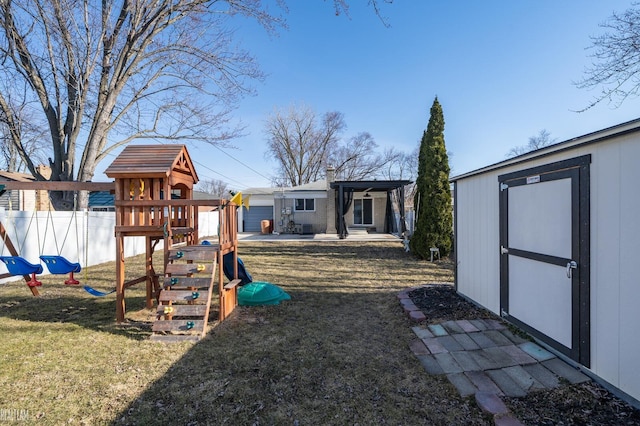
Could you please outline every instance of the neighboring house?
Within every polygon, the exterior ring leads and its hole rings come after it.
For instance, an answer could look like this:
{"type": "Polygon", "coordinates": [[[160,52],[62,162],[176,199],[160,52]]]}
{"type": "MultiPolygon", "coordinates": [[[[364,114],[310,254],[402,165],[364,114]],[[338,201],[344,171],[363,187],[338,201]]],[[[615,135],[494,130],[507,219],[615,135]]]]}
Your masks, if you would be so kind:
{"type": "MultiPolygon", "coordinates": [[[[8,190],[0,196],[0,207],[9,210],[13,210],[32,211],[37,210],[41,211],[50,209],[51,205],[47,190],[8,190]]],[[[3,181],[20,182],[34,182],[35,178],[31,175],[22,173],[14,172],[0,171],[0,185],[3,181]]],[[[41,171],[46,177],[48,167],[44,166],[39,166],[41,171]]]]}
{"type": "Polygon", "coordinates": [[[93,191],[89,193],[89,197],[88,206],[90,211],[94,211],[115,212],[115,206],[114,202],[115,198],[114,194],[109,191],[93,191]]]}
{"type": "Polygon", "coordinates": [[[637,365],[640,342],[636,328],[640,321],[640,285],[636,265],[640,247],[640,194],[637,184],[640,180],[640,119],[638,119],[547,147],[453,178],[455,199],[455,278],[457,291],[523,329],[582,370],[622,394],[624,398],[640,407],[640,370],[637,365]]]}
{"type": "Polygon", "coordinates": [[[273,221],[275,217],[274,210],[274,193],[279,190],[276,188],[249,188],[242,191],[243,197],[249,197],[249,210],[245,207],[239,210],[239,216],[238,223],[240,232],[261,232],[261,222],[264,220],[273,221]]]}
{"type": "MultiPolygon", "coordinates": [[[[89,194],[89,210],[94,211],[111,211],[115,212],[115,207],[114,203],[115,197],[113,193],[109,191],[94,191],[89,194]]],[[[193,191],[193,200],[206,200],[217,199],[219,198],[208,193],[200,191],[193,191]]],[[[214,208],[210,206],[200,206],[198,211],[203,212],[214,210],[214,208]]]]}
{"type": "Polygon", "coordinates": [[[334,181],[334,169],[328,168],[327,173],[328,178],[302,185],[289,188],[253,188],[245,190],[242,194],[251,196],[249,209],[243,209],[242,227],[241,232],[260,232],[262,220],[271,220],[273,225],[272,231],[280,233],[314,234],[319,233],[338,234],[345,238],[349,231],[357,229],[370,232],[400,233],[404,231],[404,187],[412,182],[406,180],[390,181],[384,180],[376,181],[334,181]]]}

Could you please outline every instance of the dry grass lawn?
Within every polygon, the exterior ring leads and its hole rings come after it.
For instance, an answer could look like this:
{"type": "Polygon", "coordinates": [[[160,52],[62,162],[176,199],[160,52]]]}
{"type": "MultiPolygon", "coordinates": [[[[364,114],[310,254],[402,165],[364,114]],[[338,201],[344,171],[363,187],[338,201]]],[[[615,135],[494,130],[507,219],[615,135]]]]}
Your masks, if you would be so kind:
{"type": "MultiPolygon", "coordinates": [[[[473,398],[461,398],[444,376],[429,376],[408,347],[414,337],[410,322],[400,308],[395,294],[406,288],[430,282],[452,281],[452,272],[446,265],[419,261],[403,251],[400,242],[339,242],[240,242],[240,255],[255,281],[267,281],[281,286],[293,299],[276,306],[239,307],[229,320],[214,327],[202,342],[165,345],[147,341],[150,332],[149,313],[143,309],[144,288],[134,288],[127,292],[128,326],[114,325],[115,297],[94,298],[78,288],[65,288],[62,277],[44,277],[41,298],[33,298],[22,282],[0,286],[0,387],[0,415],[27,409],[30,423],[57,424],[311,425],[439,425],[493,424],[491,420],[480,412],[473,398]]],[[[106,264],[88,271],[89,284],[103,290],[113,287],[114,264],[106,264]]],[[[132,274],[141,266],[141,257],[127,263],[132,274]]]]}

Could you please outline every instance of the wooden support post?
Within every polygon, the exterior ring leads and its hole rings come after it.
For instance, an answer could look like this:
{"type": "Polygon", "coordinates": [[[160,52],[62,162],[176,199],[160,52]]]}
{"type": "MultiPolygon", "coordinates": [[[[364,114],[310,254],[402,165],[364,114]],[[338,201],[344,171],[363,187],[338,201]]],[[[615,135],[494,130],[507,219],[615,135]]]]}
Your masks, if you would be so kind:
{"type": "Polygon", "coordinates": [[[154,290],[153,281],[154,277],[153,258],[153,249],[150,235],[145,238],[146,242],[146,260],[145,264],[146,278],[146,309],[152,309],[154,305],[153,298],[154,300],[154,290]]]}
{"type": "Polygon", "coordinates": [[[125,299],[124,295],[125,289],[124,290],[125,267],[124,242],[124,236],[120,233],[116,233],[116,321],[119,323],[123,322],[125,318],[125,299]]]}

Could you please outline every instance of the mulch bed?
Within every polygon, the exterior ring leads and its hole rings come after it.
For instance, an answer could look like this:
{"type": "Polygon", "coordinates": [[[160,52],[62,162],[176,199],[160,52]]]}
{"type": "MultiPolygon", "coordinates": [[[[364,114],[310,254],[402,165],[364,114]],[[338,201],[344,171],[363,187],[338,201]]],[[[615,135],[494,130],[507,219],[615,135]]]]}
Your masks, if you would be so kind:
{"type": "MultiPolygon", "coordinates": [[[[502,398],[516,418],[526,425],[640,425],[640,411],[621,400],[596,383],[588,382],[575,385],[568,384],[552,390],[531,392],[524,398],[502,398]]],[[[450,320],[489,318],[499,319],[499,317],[487,310],[479,307],[457,294],[452,285],[443,284],[422,287],[411,291],[409,295],[414,304],[425,314],[428,323],[438,323],[450,320]]]]}

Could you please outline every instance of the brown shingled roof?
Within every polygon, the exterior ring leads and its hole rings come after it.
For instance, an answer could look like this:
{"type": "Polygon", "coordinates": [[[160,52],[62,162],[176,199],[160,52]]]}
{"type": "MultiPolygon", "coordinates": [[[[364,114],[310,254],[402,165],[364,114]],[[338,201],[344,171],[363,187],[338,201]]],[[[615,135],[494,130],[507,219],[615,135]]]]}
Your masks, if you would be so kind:
{"type": "Polygon", "coordinates": [[[128,145],[104,172],[109,178],[148,177],[163,177],[171,175],[173,172],[192,175],[195,184],[198,180],[196,172],[185,145],[163,145],[159,144],[155,145],[128,145]]]}

